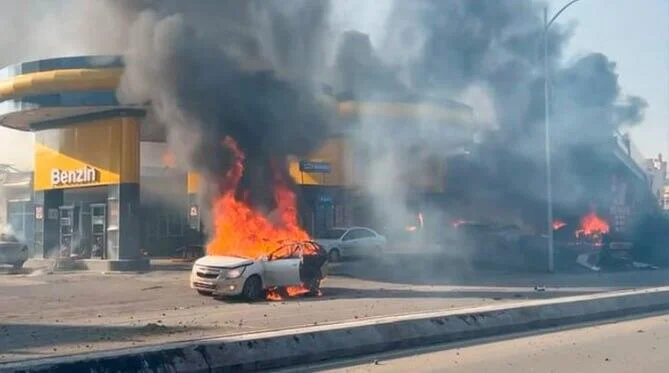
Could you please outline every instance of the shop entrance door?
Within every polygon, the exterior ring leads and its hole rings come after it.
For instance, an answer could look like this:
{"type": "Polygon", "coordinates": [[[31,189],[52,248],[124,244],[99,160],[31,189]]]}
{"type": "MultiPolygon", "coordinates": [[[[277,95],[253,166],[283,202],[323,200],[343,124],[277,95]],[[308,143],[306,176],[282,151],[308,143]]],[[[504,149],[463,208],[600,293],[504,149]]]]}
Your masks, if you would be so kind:
{"type": "Polygon", "coordinates": [[[314,213],[314,232],[317,236],[325,232],[334,225],[335,211],[334,206],[331,199],[327,198],[321,198],[317,203],[314,213]]]}
{"type": "Polygon", "coordinates": [[[60,257],[68,258],[71,257],[73,250],[76,250],[79,241],[78,232],[78,221],[79,215],[76,206],[61,206],[59,209],[59,235],[60,257]]]}
{"type": "Polygon", "coordinates": [[[96,258],[107,259],[107,252],[106,247],[107,239],[106,235],[107,229],[107,211],[106,204],[102,203],[98,204],[90,204],[91,216],[91,227],[90,225],[91,233],[91,257],[96,258]]]}

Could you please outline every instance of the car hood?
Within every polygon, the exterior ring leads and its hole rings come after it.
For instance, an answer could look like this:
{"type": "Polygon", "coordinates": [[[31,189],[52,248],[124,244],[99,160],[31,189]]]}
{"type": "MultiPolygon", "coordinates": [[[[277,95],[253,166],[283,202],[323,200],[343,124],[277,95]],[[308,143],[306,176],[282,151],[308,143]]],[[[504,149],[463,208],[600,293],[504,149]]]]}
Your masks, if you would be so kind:
{"type": "Polygon", "coordinates": [[[253,263],[253,261],[249,259],[229,256],[205,256],[195,261],[195,265],[209,266],[213,267],[232,268],[242,266],[249,265],[253,263]]]}

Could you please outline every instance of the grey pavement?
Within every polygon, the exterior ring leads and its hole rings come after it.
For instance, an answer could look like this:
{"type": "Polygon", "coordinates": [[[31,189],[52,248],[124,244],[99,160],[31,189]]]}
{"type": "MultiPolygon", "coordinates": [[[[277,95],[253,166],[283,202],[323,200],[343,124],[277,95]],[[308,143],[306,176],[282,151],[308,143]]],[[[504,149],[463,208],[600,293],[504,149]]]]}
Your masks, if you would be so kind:
{"type": "Polygon", "coordinates": [[[444,372],[478,373],[567,372],[612,373],[635,372],[666,372],[669,362],[669,314],[569,330],[554,331],[538,335],[527,335],[512,339],[480,341],[475,344],[445,345],[363,357],[359,359],[281,370],[282,373],[313,372],[343,373],[444,372]]]}
{"type": "MultiPolygon", "coordinates": [[[[146,273],[96,273],[88,272],[52,273],[44,269],[13,274],[0,274],[0,362],[197,339],[226,335],[290,328],[428,311],[455,309],[506,302],[519,302],[527,299],[546,298],[637,287],[656,286],[669,277],[669,273],[664,271],[635,272],[614,274],[550,275],[502,273],[498,272],[476,273],[457,279],[447,270],[441,278],[434,277],[431,284],[418,284],[361,279],[348,276],[332,276],[324,282],[323,296],[316,298],[298,298],[275,302],[260,302],[252,304],[233,300],[223,300],[201,297],[188,288],[189,264],[177,264],[167,261],[158,261],[153,265],[156,270],[146,273]]],[[[339,271],[361,264],[338,264],[339,271]]]]}

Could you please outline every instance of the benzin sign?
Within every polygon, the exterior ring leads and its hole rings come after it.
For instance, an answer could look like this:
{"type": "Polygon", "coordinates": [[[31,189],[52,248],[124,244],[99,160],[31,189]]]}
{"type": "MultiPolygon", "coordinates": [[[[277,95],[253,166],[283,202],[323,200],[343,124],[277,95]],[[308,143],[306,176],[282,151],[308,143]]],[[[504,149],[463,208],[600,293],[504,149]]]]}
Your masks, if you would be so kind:
{"type": "Polygon", "coordinates": [[[87,167],[71,170],[51,169],[51,186],[64,186],[90,184],[95,183],[99,181],[99,171],[91,167],[87,167]]]}

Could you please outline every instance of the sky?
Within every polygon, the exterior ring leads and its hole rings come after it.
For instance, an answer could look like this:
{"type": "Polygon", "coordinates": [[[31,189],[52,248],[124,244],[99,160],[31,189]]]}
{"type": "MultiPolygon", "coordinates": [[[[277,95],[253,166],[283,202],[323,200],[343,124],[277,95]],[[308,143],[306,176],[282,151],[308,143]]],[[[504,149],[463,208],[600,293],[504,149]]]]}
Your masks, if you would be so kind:
{"type": "MultiPolygon", "coordinates": [[[[649,105],[643,122],[629,131],[636,146],[647,157],[654,157],[661,152],[666,158],[669,152],[669,0],[581,0],[564,11],[556,21],[563,24],[575,23],[574,33],[566,51],[565,59],[569,60],[589,52],[601,52],[617,63],[617,70],[619,74],[619,83],[624,92],[638,95],[646,99],[649,105]]],[[[566,0],[550,0],[549,18],[569,1],[566,0]]]]}

